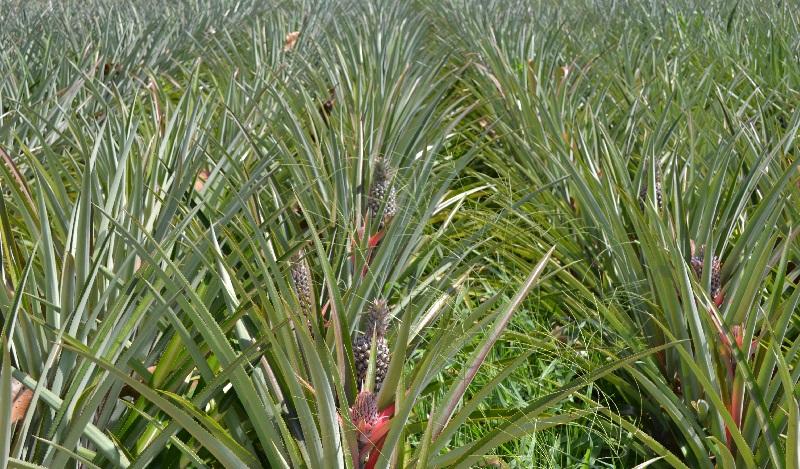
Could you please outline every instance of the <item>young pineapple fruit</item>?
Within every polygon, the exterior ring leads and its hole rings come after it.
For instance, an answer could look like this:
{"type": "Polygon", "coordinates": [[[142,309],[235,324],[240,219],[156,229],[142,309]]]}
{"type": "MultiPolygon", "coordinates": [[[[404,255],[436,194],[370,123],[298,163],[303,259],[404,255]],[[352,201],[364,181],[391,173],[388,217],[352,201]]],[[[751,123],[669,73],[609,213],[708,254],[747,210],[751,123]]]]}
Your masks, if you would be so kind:
{"type": "MultiPolygon", "coordinates": [[[[655,193],[658,210],[661,211],[663,204],[662,195],[661,178],[659,166],[656,163],[655,168],[655,193]]],[[[647,198],[650,179],[649,172],[646,172],[644,176],[639,194],[639,199],[640,207],[644,208],[647,198]]]]}
{"type": "Polygon", "coordinates": [[[389,166],[383,158],[378,158],[375,163],[371,186],[369,191],[368,204],[368,208],[371,215],[375,217],[380,214],[381,207],[383,207],[383,222],[386,222],[395,216],[397,211],[396,194],[396,190],[391,184],[394,172],[389,166]]]}
{"type": "MultiPolygon", "coordinates": [[[[713,255],[712,259],[711,272],[711,289],[710,293],[712,298],[717,298],[721,289],[721,277],[720,279],[721,263],[719,257],[713,255]]],[[[702,279],[704,268],[704,247],[701,247],[697,253],[694,252],[694,247],[692,244],[692,249],[691,266],[698,279],[702,279]]]]}
{"type": "Polygon", "coordinates": [[[375,392],[380,391],[384,379],[388,370],[390,359],[390,352],[385,335],[387,330],[389,309],[386,300],[378,299],[373,302],[368,309],[367,326],[364,333],[357,335],[353,342],[353,350],[357,376],[357,384],[362,387],[367,377],[373,335],[376,339],[375,384],[375,392]]]}
{"type": "Polygon", "coordinates": [[[367,430],[377,423],[378,412],[376,395],[369,391],[361,391],[356,397],[355,401],[351,409],[351,418],[354,424],[362,431],[367,430]]]}
{"type": "Polygon", "coordinates": [[[301,311],[307,318],[311,316],[314,305],[313,287],[310,269],[306,260],[304,250],[300,249],[291,259],[291,275],[297,297],[300,304],[301,311]]]}
{"type": "Polygon", "coordinates": [[[378,422],[378,411],[376,395],[368,390],[363,390],[357,396],[350,410],[351,419],[358,432],[358,446],[359,450],[358,467],[363,469],[369,453],[364,450],[370,447],[371,441],[371,433],[378,422]]]}

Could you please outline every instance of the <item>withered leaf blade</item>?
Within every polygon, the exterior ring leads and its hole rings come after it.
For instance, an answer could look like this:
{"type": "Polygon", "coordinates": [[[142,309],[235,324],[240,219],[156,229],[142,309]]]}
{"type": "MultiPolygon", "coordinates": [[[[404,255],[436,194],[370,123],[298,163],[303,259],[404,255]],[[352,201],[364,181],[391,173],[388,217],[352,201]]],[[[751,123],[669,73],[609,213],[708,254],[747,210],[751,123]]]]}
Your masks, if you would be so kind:
{"type": "Polygon", "coordinates": [[[12,399],[11,424],[15,424],[24,418],[33,396],[33,391],[25,387],[17,379],[12,379],[12,394],[11,392],[12,399]]]}
{"type": "Polygon", "coordinates": [[[287,52],[291,51],[294,47],[299,37],[300,33],[299,31],[294,31],[287,34],[285,40],[283,51],[287,52]]]}
{"type": "Polygon", "coordinates": [[[200,192],[204,187],[208,179],[210,174],[208,170],[203,169],[198,172],[194,185],[195,191],[200,192]]]}

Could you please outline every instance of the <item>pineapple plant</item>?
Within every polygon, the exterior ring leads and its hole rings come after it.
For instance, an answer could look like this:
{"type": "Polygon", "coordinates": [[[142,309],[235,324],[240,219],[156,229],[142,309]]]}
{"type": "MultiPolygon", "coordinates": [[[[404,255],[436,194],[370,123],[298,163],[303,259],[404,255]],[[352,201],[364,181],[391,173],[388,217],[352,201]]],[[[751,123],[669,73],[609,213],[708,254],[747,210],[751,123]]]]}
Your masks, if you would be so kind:
{"type": "MultiPolygon", "coordinates": [[[[333,2],[330,10],[347,28],[328,27],[329,9],[264,8],[259,2],[224,0],[199,7],[182,3],[156,10],[89,0],[88,6],[67,5],[55,15],[31,6],[31,15],[6,15],[2,56],[6,67],[0,102],[0,148],[4,187],[0,218],[4,288],[0,293],[4,320],[2,380],[6,419],[0,467],[138,467],[187,465],[205,467],[385,467],[396,461],[431,467],[475,465],[496,446],[536,431],[529,423],[552,410],[552,399],[534,406],[514,401],[520,415],[495,419],[488,440],[461,438],[462,431],[485,424],[470,405],[477,402],[469,386],[482,386],[488,406],[502,383],[481,380],[482,366],[510,321],[550,261],[539,243],[526,256],[545,256],[508,302],[471,279],[484,255],[471,237],[460,239],[473,225],[467,206],[449,204],[467,189],[459,175],[472,175],[466,165],[479,155],[462,122],[472,100],[447,91],[465,92],[460,72],[434,56],[432,18],[427,9],[401,2],[388,8],[353,9],[333,2]],[[387,302],[365,307],[362,295],[381,290],[386,282],[402,301],[402,327],[390,353],[404,366],[388,374],[387,302]],[[360,374],[369,389],[357,398],[354,363],[346,350],[353,341],[358,330],[360,374]],[[403,230],[384,230],[398,211],[399,182],[415,191],[403,195],[403,230]],[[326,101],[313,90],[322,83],[337,84],[326,101]],[[418,425],[422,412],[431,413],[431,433],[418,425]],[[52,58],[48,44],[64,44],[64,54],[52,58]],[[99,93],[112,78],[114,100],[99,93]],[[64,17],[75,19],[75,28],[60,32],[64,17]],[[134,20],[133,37],[116,22],[134,20]],[[144,39],[152,44],[144,58],[138,52],[144,39]],[[322,330],[325,312],[330,311],[330,329],[322,330]],[[120,13],[98,16],[95,6],[120,13]],[[349,431],[351,414],[362,431],[349,431]],[[440,216],[446,213],[450,221],[441,232],[440,216]],[[41,28],[31,28],[23,17],[34,18],[41,28]],[[378,151],[385,159],[361,159],[378,151]],[[447,252],[465,253],[455,260],[447,252]]],[[[503,368],[525,371],[528,356],[503,368]]],[[[485,285],[511,286],[507,279],[485,285]]]]}
{"type": "Polygon", "coordinates": [[[369,213],[373,216],[378,216],[383,206],[383,222],[386,222],[395,216],[397,212],[396,191],[392,184],[392,180],[394,172],[383,158],[378,158],[375,163],[371,186],[369,192],[368,205],[369,213]]]}
{"type": "Polygon", "coordinates": [[[390,359],[390,352],[385,335],[387,330],[389,309],[386,300],[378,299],[371,304],[367,313],[367,325],[364,332],[357,335],[353,342],[353,350],[357,376],[357,382],[360,386],[364,385],[367,375],[372,341],[374,336],[376,342],[375,381],[375,392],[380,391],[384,379],[388,370],[390,359]]]}

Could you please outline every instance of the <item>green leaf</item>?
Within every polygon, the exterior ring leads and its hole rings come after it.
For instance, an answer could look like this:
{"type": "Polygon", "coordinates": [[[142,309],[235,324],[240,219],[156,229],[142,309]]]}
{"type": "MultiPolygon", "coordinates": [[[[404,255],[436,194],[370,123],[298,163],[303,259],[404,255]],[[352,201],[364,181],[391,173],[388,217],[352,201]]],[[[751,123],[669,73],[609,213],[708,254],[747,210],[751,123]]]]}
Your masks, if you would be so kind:
{"type": "Polygon", "coordinates": [[[12,387],[11,364],[8,348],[8,342],[4,333],[2,336],[2,360],[3,364],[0,370],[0,467],[6,467],[8,464],[11,445],[12,430],[11,423],[12,397],[12,387]]]}
{"type": "Polygon", "coordinates": [[[237,449],[229,446],[217,439],[205,428],[200,425],[188,414],[184,410],[168,401],[146,385],[120,371],[110,363],[95,357],[81,349],[68,346],[64,346],[92,361],[115,377],[134,389],[176,421],[216,457],[222,464],[231,466],[244,465],[248,467],[257,467],[258,463],[251,454],[243,460],[237,454],[237,449]]]}

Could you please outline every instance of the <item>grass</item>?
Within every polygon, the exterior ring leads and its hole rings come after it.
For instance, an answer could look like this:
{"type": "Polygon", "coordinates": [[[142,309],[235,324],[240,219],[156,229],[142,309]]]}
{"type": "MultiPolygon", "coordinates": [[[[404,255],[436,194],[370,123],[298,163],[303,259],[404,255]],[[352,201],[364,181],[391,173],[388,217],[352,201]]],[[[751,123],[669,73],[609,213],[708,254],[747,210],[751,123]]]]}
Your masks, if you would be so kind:
{"type": "Polygon", "coordinates": [[[757,2],[529,1],[228,1],[51,3],[2,1],[0,36],[0,219],[2,358],[0,377],[0,466],[7,467],[799,467],[800,311],[796,137],[798,129],[798,15],[787,3],[757,2]],[[366,329],[368,304],[387,299],[389,326],[385,337],[374,336],[367,363],[354,362],[353,339],[366,329]],[[395,194],[397,211],[387,199],[375,201],[379,159],[391,170],[382,192],[395,194]],[[301,263],[309,268],[308,292],[291,273],[301,263]],[[381,368],[380,343],[389,347],[389,368],[381,368]]]}

